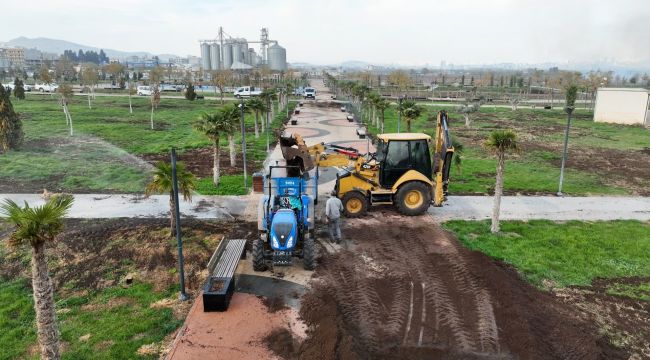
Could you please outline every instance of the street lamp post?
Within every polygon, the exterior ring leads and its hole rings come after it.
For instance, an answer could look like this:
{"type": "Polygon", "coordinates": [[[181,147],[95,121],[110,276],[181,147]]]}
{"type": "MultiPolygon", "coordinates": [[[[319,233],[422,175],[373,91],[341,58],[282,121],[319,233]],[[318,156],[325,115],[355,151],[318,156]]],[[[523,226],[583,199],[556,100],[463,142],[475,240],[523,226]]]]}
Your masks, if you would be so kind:
{"type": "Polygon", "coordinates": [[[176,238],[178,251],[179,265],[180,289],[180,300],[185,301],[189,299],[189,297],[186,293],[185,289],[184,268],[184,260],[181,236],[181,230],[180,217],[178,187],[176,165],[176,153],[173,147],[171,151],[172,175],[172,181],[175,211],[176,238]]]}
{"type": "Polygon", "coordinates": [[[241,121],[240,119],[241,130],[242,142],[243,164],[244,184],[244,188],[247,188],[247,171],[246,150],[246,138],[244,117],[245,117],[244,111],[245,107],[243,99],[240,99],[241,121]]]}

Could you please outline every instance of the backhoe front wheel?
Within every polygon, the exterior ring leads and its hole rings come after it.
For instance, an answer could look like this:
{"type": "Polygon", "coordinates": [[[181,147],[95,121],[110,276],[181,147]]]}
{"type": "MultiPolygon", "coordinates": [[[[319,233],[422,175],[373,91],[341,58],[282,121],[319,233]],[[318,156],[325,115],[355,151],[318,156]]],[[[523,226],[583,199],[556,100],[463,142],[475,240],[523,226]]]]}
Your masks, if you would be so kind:
{"type": "Polygon", "coordinates": [[[421,182],[410,182],[400,187],[396,195],[396,204],[399,211],[403,214],[409,216],[414,216],[423,214],[429,208],[431,200],[431,195],[429,187],[425,184],[421,182]]]}
{"type": "Polygon", "coordinates": [[[359,217],[365,215],[368,209],[368,198],[361,193],[357,191],[349,191],[344,195],[342,199],[342,203],[344,208],[345,215],[350,218],[359,217]]]}

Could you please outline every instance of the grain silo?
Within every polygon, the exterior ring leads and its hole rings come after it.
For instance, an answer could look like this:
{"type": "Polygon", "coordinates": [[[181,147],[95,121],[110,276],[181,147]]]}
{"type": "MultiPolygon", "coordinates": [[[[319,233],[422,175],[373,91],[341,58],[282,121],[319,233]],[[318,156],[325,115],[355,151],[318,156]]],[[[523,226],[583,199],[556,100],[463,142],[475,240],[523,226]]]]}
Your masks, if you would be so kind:
{"type": "Polygon", "coordinates": [[[205,43],[201,43],[201,51],[202,67],[204,71],[212,70],[211,69],[211,65],[210,48],[210,44],[203,42],[205,43]]]}
{"type": "Polygon", "coordinates": [[[232,47],[232,59],[233,63],[238,62],[244,63],[244,54],[242,50],[243,46],[242,41],[242,39],[234,39],[232,47]]]}
{"type": "Polygon", "coordinates": [[[214,43],[210,45],[210,52],[211,68],[212,70],[216,70],[220,69],[220,48],[219,44],[214,43]]]}
{"type": "Polygon", "coordinates": [[[222,53],[223,51],[223,68],[226,69],[230,69],[232,65],[233,61],[233,44],[230,42],[228,42],[223,45],[222,53]]]}
{"type": "Polygon", "coordinates": [[[276,43],[268,48],[268,64],[270,69],[276,71],[287,71],[286,54],[286,49],[282,47],[276,43]]]}
{"type": "Polygon", "coordinates": [[[249,65],[256,66],[258,65],[258,61],[257,56],[254,49],[253,48],[249,48],[248,51],[248,59],[247,57],[248,63],[249,65]]]}

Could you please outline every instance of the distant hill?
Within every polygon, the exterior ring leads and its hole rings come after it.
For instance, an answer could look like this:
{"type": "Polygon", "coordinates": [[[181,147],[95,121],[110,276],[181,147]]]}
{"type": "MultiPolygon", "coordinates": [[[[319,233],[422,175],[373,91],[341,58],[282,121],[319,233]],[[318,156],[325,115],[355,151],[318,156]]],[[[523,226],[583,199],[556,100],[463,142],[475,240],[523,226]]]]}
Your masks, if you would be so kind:
{"type": "MultiPolygon", "coordinates": [[[[27,48],[29,49],[34,48],[44,52],[59,54],[61,54],[66,50],[78,51],[80,48],[83,52],[92,50],[97,52],[102,48],[109,58],[125,58],[131,56],[137,56],[142,57],[147,56],[151,57],[155,55],[147,52],[129,52],[111,49],[94,47],[57,39],[43,38],[42,37],[36,38],[18,37],[5,43],[11,46],[17,46],[27,48]]],[[[176,55],[168,54],[157,55],[162,59],[166,59],[176,57],[176,55]]]]}

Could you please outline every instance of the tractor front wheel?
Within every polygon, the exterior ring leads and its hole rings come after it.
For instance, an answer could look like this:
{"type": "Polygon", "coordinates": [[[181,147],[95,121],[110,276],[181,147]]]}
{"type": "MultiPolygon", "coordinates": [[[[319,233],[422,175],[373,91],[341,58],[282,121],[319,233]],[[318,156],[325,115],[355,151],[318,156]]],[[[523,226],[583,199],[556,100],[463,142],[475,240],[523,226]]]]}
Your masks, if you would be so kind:
{"type": "Polygon", "coordinates": [[[266,271],[266,265],[264,259],[264,243],[262,239],[258,239],[253,242],[252,253],[253,271],[266,271]]]}
{"type": "Polygon", "coordinates": [[[368,198],[361,193],[357,191],[349,191],[344,195],[342,199],[342,203],[344,208],[345,215],[350,218],[359,217],[365,215],[368,209],[368,198]]]}
{"type": "Polygon", "coordinates": [[[396,195],[396,200],[395,202],[400,212],[405,215],[412,216],[420,215],[427,211],[430,205],[431,199],[431,191],[425,183],[414,181],[401,186],[396,195]]]}
{"type": "Polygon", "coordinates": [[[315,257],[315,247],[314,238],[309,237],[304,240],[303,247],[303,259],[304,269],[311,271],[315,269],[316,262],[315,257]]]}

